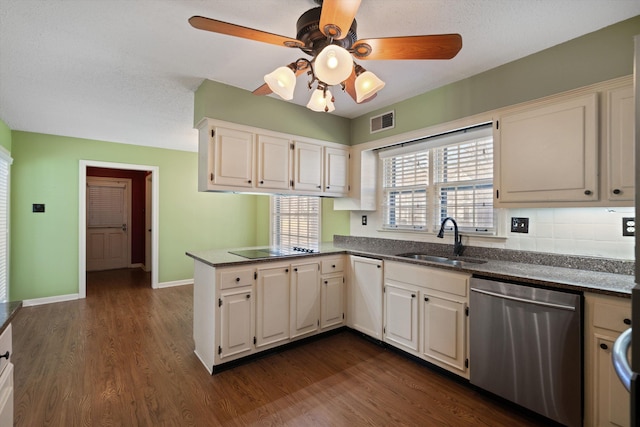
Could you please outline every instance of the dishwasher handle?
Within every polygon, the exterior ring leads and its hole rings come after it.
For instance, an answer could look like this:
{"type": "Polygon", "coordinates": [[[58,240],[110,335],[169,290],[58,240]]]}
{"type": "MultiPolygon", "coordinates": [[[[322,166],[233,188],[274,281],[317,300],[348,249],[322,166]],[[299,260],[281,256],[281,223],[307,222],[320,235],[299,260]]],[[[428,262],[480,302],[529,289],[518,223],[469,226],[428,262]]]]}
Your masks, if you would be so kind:
{"type": "Polygon", "coordinates": [[[559,304],[535,300],[526,298],[522,298],[493,292],[485,290],[475,288],[471,288],[471,291],[503,299],[526,303],[541,306],[571,311],[576,311],[576,307],[568,305],[563,304],[559,304]]]}
{"type": "Polygon", "coordinates": [[[632,332],[632,328],[630,328],[625,331],[615,340],[612,352],[612,362],[617,375],[627,391],[630,391],[631,381],[633,373],[627,358],[627,353],[631,344],[632,332]]]}

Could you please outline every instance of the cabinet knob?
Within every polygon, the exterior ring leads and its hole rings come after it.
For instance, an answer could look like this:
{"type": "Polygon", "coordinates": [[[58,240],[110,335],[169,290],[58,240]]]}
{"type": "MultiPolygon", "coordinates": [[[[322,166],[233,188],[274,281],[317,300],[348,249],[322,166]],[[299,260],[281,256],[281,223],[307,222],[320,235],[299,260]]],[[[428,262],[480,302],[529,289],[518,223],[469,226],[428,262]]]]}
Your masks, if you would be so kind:
{"type": "Polygon", "coordinates": [[[426,297],[424,299],[425,302],[429,301],[429,299],[430,298],[426,297]]]}
{"type": "Polygon", "coordinates": [[[250,294],[247,294],[246,297],[246,299],[250,299],[250,294]]]}
{"type": "Polygon", "coordinates": [[[611,192],[614,192],[612,193],[618,195],[622,193],[622,191],[621,190],[616,188],[617,189],[615,189],[611,192]]]}
{"type": "Polygon", "coordinates": [[[324,284],[328,284],[328,280],[327,282],[325,279],[324,284]]]}
{"type": "Polygon", "coordinates": [[[262,185],[263,183],[264,185],[264,181],[262,179],[259,183],[262,185]]]}
{"type": "Polygon", "coordinates": [[[316,187],[319,189],[321,189],[321,186],[319,185],[316,187]]]}
{"type": "Polygon", "coordinates": [[[246,181],[250,184],[251,182],[252,184],[252,180],[251,180],[246,181]]]}
{"type": "Polygon", "coordinates": [[[326,189],[330,189],[329,185],[328,187],[327,185],[326,189]]]}
{"type": "Polygon", "coordinates": [[[627,318],[626,317],[623,321],[623,323],[627,325],[631,325],[632,321],[631,323],[631,319],[627,318]]]}
{"type": "Polygon", "coordinates": [[[288,267],[286,270],[285,268],[285,273],[288,273],[289,271],[288,267]]]}
{"type": "Polygon", "coordinates": [[[8,360],[10,356],[10,352],[7,350],[4,354],[0,355],[0,358],[6,358],[8,360]]]}
{"type": "Polygon", "coordinates": [[[381,265],[377,265],[377,268],[381,268],[381,265]]]}
{"type": "Polygon", "coordinates": [[[332,268],[336,268],[336,265],[332,265],[332,268]]]}
{"type": "Polygon", "coordinates": [[[599,345],[601,349],[606,350],[608,349],[608,345],[604,343],[602,343],[599,345]]]}
{"type": "Polygon", "coordinates": [[[296,268],[294,268],[294,272],[297,272],[299,270],[296,268]]]}
{"type": "Polygon", "coordinates": [[[584,192],[585,196],[586,194],[587,196],[592,194],[592,191],[590,190],[585,190],[584,192]]]}
{"type": "Polygon", "coordinates": [[[414,294],[411,295],[412,298],[416,298],[416,295],[414,294]]]}
{"type": "Polygon", "coordinates": [[[235,280],[236,282],[240,282],[240,278],[238,276],[235,280]]]}

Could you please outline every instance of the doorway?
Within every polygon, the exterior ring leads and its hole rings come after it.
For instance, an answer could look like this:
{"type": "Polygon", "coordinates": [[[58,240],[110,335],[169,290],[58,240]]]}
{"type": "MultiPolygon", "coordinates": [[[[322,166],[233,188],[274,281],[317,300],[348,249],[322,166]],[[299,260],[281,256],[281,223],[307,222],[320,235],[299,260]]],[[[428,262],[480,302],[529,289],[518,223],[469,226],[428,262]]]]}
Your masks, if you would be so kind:
{"type": "Polygon", "coordinates": [[[87,246],[87,172],[88,168],[94,168],[119,169],[129,171],[143,171],[147,172],[146,186],[150,187],[150,200],[145,200],[145,206],[148,201],[150,203],[146,209],[149,213],[149,218],[145,220],[145,233],[144,246],[149,249],[145,251],[149,256],[145,256],[144,265],[147,270],[150,264],[151,276],[151,288],[158,288],[158,232],[159,184],[159,168],[155,166],[91,161],[81,160],[79,170],[79,290],[78,294],[79,298],[86,298],[87,246]]]}

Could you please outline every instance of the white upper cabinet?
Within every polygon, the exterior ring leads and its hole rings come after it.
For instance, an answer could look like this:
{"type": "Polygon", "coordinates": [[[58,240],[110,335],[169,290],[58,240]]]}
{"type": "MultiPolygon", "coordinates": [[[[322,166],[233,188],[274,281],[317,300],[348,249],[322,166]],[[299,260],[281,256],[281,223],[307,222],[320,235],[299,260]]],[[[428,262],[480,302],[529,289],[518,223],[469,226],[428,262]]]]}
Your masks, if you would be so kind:
{"type": "Polygon", "coordinates": [[[598,199],[598,106],[596,94],[590,94],[550,103],[535,104],[523,110],[503,115],[497,122],[497,129],[499,133],[499,150],[496,192],[497,201],[501,203],[518,202],[569,202],[592,201],[598,199]]]}
{"type": "Polygon", "coordinates": [[[324,191],[327,193],[334,193],[339,195],[343,195],[349,193],[349,169],[350,153],[348,149],[325,147],[324,150],[324,191]]]}
{"type": "Polygon", "coordinates": [[[295,170],[294,177],[294,189],[299,190],[315,192],[321,193],[322,189],[322,146],[304,142],[296,141],[294,147],[295,170]]]}
{"type": "Polygon", "coordinates": [[[288,139],[262,135],[257,135],[257,141],[258,149],[257,186],[261,188],[282,189],[290,189],[291,157],[290,141],[288,139]]]}
{"type": "Polygon", "coordinates": [[[634,150],[634,97],[631,77],[623,77],[506,109],[500,113],[494,127],[494,199],[496,207],[511,207],[632,206],[634,198],[635,155],[634,150]]]}
{"type": "Polygon", "coordinates": [[[199,140],[198,191],[239,192],[294,195],[312,195],[334,197],[346,197],[349,191],[349,173],[350,149],[340,144],[316,140],[205,118],[198,124],[199,140]]]}
{"type": "Polygon", "coordinates": [[[211,180],[214,184],[238,187],[246,187],[251,188],[253,184],[253,137],[252,133],[218,127],[213,130],[213,169],[211,172],[211,180]]]}
{"type": "Polygon", "coordinates": [[[606,141],[608,164],[608,184],[605,188],[609,201],[633,201],[635,185],[634,124],[635,111],[634,104],[634,93],[632,84],[619,88],[613,89],[607,92],[608,113],[606,141]]]}

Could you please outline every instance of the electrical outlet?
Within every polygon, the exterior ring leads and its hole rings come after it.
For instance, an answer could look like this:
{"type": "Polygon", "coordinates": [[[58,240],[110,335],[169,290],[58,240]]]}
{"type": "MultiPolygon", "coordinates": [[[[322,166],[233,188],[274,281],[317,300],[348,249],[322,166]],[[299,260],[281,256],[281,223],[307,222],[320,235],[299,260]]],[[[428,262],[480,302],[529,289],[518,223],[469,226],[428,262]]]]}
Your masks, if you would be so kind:
{"type": "Polygon", "coordinates": [[[512,217],[511,220],[511,232],[518,233],[528,233],[529,225],[529,218],[516,217],[512,217]]]}
{"type": "Polygon", "coordinates": [[[362,215],[362,225],[366,226],[367,224],[367,215],[362,215]]]}
{"type": "Polygon", "coordinates": [[[45,204],[33,204],[32,207],[32,212],[37,213],[44,213],[45,211],[45,204]]]}
{"type": "Polygon", "coordinates": [[[635,236],[635,217],[624,217],[626,218],[622,218],[622,227],[623,225],[622,234],[624,236],[635,236]]]}

